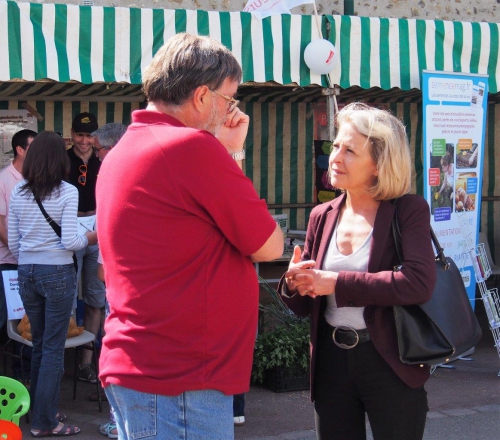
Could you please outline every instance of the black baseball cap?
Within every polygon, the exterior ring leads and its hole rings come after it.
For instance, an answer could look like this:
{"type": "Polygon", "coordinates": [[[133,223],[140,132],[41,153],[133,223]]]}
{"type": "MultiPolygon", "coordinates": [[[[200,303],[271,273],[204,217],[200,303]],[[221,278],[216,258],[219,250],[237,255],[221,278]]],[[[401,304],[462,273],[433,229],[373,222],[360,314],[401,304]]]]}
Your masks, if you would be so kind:
{"type": "Polygon", "coordinates": [[[90,134],[95,131],[98,127],[97,119],[92,113],[84,112],[77,115],[73,120],[72,124],[72,128],[74,133],[86,133],[90,134]]]}

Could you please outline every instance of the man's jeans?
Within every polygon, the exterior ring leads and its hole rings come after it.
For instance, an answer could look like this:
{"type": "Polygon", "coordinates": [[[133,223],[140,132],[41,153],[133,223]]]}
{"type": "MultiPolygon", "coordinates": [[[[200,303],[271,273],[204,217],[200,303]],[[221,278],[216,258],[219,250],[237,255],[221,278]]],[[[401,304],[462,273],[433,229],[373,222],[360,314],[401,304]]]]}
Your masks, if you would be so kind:
{"type": "Polygon", "coordinates": [[[72,263],[65,265],[18,265],[19,290],[26,312],[30,321],[33,339],[33,348],[31,366],[31,384],[30,389],[32,400],[33,417],[32,428],[46,430],[55,428],[58,423],[56,416],[59,404],[60,383],[64,370],[64,350],[68,327],[74,299],[76,284],[76,274],[72,263]]]}
{"type": "Polygon", "coordinates": [[[105,306],[105,292],[104,283],[98,279],[97,274],[98,265],[97,260],[99,252],[99,248],[97,244],[95,245],[90,245],[80,250],[75,252],[78,263],[78,270],[77,279],[82,278],[82,294],[84,302],[91,307],[99,309],[105,306]]]}
{"type": "Polygon", "coordinates": [[[109,385],[105,390],[109,401],[113,408],[118,428],[119,438],[123,440],[149,439],[162,440],[230,440],[234,438],[234,428],[232,410],[232,396],[227,396],[220,392],[212,390],[192,391],[185,392],[177,396],[168,396],[143,393],[116,385],[109,385]]]}
{"type": "Polygon", "coordinates": [[[241,417],[245,415],[245,394],[243,393],[241,394],[237,394],[233,396],[233,416],[236,417],[241,417]]]}

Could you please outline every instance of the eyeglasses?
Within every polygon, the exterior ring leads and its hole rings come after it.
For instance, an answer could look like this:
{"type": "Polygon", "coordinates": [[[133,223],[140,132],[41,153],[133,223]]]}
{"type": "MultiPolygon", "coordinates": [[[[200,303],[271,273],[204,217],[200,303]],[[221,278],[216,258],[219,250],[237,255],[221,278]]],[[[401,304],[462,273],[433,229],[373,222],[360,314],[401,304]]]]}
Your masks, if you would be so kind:
{"type": "Polygon", "coordinates": [[[97,155],[100,151],[101,150],[106,148],[104,147],[97,147],[93,146],[92,148],[95,154],[97,155]]]}
{"type": "Polygon", "coordinates": [[[222,94],[219,91],[208,89],[212,92],[220,96],[228,101],[229,103],[227,111],[227,113],[230,113],[236,108],[240,101],[222,94]]]}
{"type": "Polygon", "coordinates": [[[80,165],[79,169],[80,173],[82,173],[78,178],[78,183],[84,186],[85,186],[86,182],[87,170],[87,165],[85,164],[81,165],[80,165]]]}

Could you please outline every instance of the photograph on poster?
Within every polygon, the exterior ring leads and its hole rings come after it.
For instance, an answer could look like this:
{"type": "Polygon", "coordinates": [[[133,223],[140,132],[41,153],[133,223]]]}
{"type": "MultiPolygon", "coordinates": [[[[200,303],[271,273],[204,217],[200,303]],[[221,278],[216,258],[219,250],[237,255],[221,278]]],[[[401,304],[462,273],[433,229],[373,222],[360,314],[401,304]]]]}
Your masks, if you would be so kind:
{"type": "Polygon", "coordinates": [[[473,139],[462,138],[458,139],[457,146],[457,151],[456,164],[457,168],[477,168],[477,158],[479,150],[478,147],[478,143],[474,142],[473,143],[473,139]]]}
{"type": "Polygon", "coordinates": [[[445,139],[433,139],[430,155],[429,183],[431,187],[431,193],[432,201],[431,212],[435,217],[436,221],[449,219],[453,208],[454,195],[455,191],[454,176],[454,144],[447,143],[445,139]]]}
{"type": "Polygon", "coordinates": [[[476,108],[482,108],[485,88],[485,83],[480,81],[479,80],[478,84],[474,84],[472,88],[471,105],[471,107],[476,108]]]}
{"type": "Polygon", "coordinates": [[[477,174],[474,172],[467,173],[458,173],[456,181],[455,210],[457,212],[465,212],[474,211],[476,206],[476,195],[478,184],[477,174]]]}

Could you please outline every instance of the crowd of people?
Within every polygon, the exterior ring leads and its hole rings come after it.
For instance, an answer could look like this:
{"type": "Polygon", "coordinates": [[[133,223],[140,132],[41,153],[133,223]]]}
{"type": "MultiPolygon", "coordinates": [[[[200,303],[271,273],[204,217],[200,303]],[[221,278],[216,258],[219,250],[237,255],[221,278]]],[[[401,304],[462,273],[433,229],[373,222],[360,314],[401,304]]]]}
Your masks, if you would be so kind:
{"type": "MultiPolygon", "coordinates": [[[[115,122],[98,127],[97,117],[87,112],[76,115],[71,128],[72,146],[68,149],[59,133],[22,130],[13,137],[14,162],[0,173],[0,270],[18,269],[20,294],[34,334],[31,368],[32,437],[77,435],[81,428],[65,423],[66,415],[59,409],[59,387],[64,368],[64,345],[69,320],[79,294],[83,300],[85,329],[98,336],[103,310],[107,309],[99,361],[84,349],[77,378],[94,383],[100,379],[111,407],[110,421],[99,429],[107,438],[234,439],[234,425],[244,423],[244,394],[249,388],[260,289],[253,263],[280,258],[284,245],[282,232],[242,169],[249,120],[234,97],[242,77],[241,68],[228,48],[208,37],[180,33],[165,42],[142,75],[147,108],[133,112],[129,128],[115,122]]],[[[297,314],[311,317],[311,395],[314,403],[318,439],[366,439],[365,417],[367,413],[375,439],[422,439],[428,407],[424,384],[429,376],[429,368],[404,365],[397,357],[396,333],[391,306],[424,302],[432,292],[435,275],[429,231],[429,210],[423,198],[409,194],[411,164],[404,125],[390,113],[358,103],[346,106],[337,116],[337,132],[329,162],[330,183],[344,194],[312,210],[304,248],[296,247],[290,266],[278,285],[283,301],[297,314]],[[395,208],[394,200],[399,198],[397,215],[401,230],[404,261],[399,263],[390,230],[395,208]]],[[[5,295],[0,295],[0,326],[6,321],[5,295]]]]}
{"type": "MultiPolygon", "coordinates": [[[[78,233],[78,218],[95,215],[95,188],[100,163],[127,129],[122,123],[109,123],[98,129],[96,117],[89,113],[81,113],[74,117],[71,132],[73,145],[69,150],[60,134],[52,131],[36,132],[27,129],[17,132],[12,139],[14,161],[0,172],[0,246],[1,270],[17,270],[22,301],[31,326],[33,351],[29,359],[30,373],[28,383],[32,397],[32,434],[35,438],[56,435],[72,435],[80,432],[78,427],[62,423],[67,418],[58,408],[60,380],[64,370],[64,347],[69,320],[76,307],[77,295],[80,291],[84,304],[84,326],[97,337],[101,327],[101,316],[105,298],[104,284],[98,273],[97,252],[97,234],[94,230],[78,233]],[[78,290],[77,281],[81,276],[82,286],[78,290]]],[[[97,379],[91,350],[83,350],[78,379],[95,383],[97,379]]],[[[7,319],[7,312],[3,282],[0,276],[0,323],[3,328],[7,319]]],[[[116,427],[106,424],[106,435],[111,438],[118,438],[116,427]]]]}

